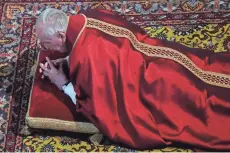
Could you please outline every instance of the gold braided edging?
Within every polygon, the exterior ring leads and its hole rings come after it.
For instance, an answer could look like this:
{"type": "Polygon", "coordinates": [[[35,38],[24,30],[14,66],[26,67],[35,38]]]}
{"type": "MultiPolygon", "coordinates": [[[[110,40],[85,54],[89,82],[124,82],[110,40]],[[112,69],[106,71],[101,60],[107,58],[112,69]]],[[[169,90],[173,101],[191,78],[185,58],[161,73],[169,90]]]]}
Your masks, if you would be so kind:
{"type": "Polygon", "coordinates": [[[95,19],[91,18],[87,18],[87,23],[86,27],[91,28],[93,28],[115,37],[123,37],[129,39],[135,49],[144,54],[150,56],[159,57],[173,60],[181,64],[201,80],[206,83],[212,85],[218,86],[221,87],[230,88],[230,76],[225,74],[217,73],[215,72],[205,71],[196,66],[188,57],[176,50],[170,48],[158,46],[154,46],[138,41],[135,35],[129,30],[125,28],[114,25],[95,19]]]}
{"type": "Polygon", "coordinates": [[[99,131],[92,123],[78,122],[66,121],[57,119],[45,118],[27,117],[26,120],[26,122],[29,127],[36,128],[45,129],[60,130],[74,132],[85,133],[92,134],[99,133],[99,131]]]}
{"type": "MultiPolygon", "coordinates": [[[[60,130],[73,132],[84,133],[92,134],[99,133],[99,131],[92,123],[86,122],[82,122],[68,121],[56,119],[47,118],[35,117],[30,117],[29,114],[31,102],[33,88],[34,86],[35,76],[36,70],[34,70],[31,75],[34,76],[32,86],[32,88],[30,92],[30,96],[29,101],[28,108],[25,119],[25,123],[28,127],[33,128],[45,129],[60,130]]],[[[39,51],[35,65],[34,64],[33,69],[37,69],[39,56],[40,56],[40,52],[39,51]]]]}

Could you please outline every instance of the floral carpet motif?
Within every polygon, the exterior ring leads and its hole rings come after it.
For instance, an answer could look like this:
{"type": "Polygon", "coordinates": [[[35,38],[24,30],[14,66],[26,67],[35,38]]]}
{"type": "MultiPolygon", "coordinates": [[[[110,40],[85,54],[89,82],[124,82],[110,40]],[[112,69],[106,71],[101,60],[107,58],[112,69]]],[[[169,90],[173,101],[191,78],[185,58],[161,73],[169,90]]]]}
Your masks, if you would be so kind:
{"type": "MultiPolygon", "coordinates": [[[[52,0],[0,0],[0,151],[5,151],[9,152],[18,151],[71,151],[137,151],[131,149],[118,146],[109,142],[97,146],[89,143],[87,136],[78,136],[81,134],[74,134],[63,132],[39,130],[32,135],[28,136],[21,135],[20,132],[24,125],[24,120],[27,108],[33,78],[30,74],[31,68],[35,62],[38,52],[34,26],[37,16],[45,9],[49,7],[53,7],[61,9],[70,15],[78,13],[80,10],[99,9],[103,9],[112,10],[118,13],[131,22],[138,25],[142,28],[152,37],[157,37],[161,39],[166,39],[170,41],[175,41],[190,47],[209,49],[217,52],[226,51],[230,51],[230,24],[228,24],[230,20],[230,0],[186,0],[182,1],[178,0],[156,0],[146,1],[142,0],[122,1],[113,0],[105,1],[81,0],[83,1],[69,0],[59,0],[59,2],[52,0]]],[[[178,151],[191,152],[193,148],[171,146],[173,147],[153,149],[149,151],[165,152],[178,151]]]]}

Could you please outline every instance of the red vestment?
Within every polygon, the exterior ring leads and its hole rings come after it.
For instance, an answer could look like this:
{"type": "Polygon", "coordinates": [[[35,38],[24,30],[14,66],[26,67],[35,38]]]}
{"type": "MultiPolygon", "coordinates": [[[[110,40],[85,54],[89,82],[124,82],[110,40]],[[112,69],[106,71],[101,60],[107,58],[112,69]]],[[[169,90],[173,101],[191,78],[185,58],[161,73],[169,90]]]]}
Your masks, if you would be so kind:
{"type": "Polygon", "coordinates": [[[175,142],[183,143],[201,148],[218,149],[222,150],[226,149],[230,149],[230,53],[215,53],[210,51],[199,49],[192,49],[176,43],[149,37],[140,28],[109,12],[105,11],[92,11],[85,14],[87,18],[80,14],[70,17],[67,33],[67,38],[68,46],[72,49],[69,60],[70,72],[70,78],[77,95],[77,111],[83,113],[101,132],[112,140],[139,149],[147,149],[164,145],[169,145],[175,142]]]}

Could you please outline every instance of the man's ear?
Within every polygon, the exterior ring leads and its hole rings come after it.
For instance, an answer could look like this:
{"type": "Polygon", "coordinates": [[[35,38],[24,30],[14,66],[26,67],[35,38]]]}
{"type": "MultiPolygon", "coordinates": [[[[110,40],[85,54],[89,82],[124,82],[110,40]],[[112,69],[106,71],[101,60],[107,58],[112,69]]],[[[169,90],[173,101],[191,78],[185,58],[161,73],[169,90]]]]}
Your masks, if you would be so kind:
{"type": "Polygon", "coordinates": [[[61,39],[63,44],[66,42],[66,34],[63,32],[57,32],[57,37],[61,39]]]}

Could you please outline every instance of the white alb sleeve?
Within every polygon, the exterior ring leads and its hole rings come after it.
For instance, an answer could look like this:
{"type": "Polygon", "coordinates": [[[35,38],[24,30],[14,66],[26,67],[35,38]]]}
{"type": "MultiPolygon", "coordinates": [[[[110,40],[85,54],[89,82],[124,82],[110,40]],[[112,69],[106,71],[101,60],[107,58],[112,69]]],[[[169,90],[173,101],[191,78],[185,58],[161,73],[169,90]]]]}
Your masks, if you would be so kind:
{"type": "Polygon", "coordinates": [[[76,94],[74,90],[73,84],[71,82],[63,89],[65,90],[63,90],[65,94],[69,96],[74,104],[76,105],[76,100],[77,102],[76,98],[76,94]]]}

